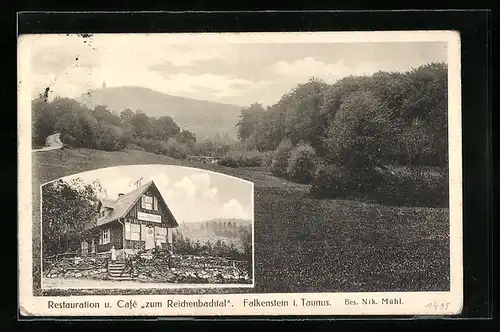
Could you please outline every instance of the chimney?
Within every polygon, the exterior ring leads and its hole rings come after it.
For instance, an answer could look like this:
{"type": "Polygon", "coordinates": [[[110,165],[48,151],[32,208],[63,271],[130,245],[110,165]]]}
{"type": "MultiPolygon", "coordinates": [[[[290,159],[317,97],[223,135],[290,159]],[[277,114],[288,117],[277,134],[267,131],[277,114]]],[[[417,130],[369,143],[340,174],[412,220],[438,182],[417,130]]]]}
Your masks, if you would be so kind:
{"type": "Polygon", "coordinates": [[[123,193],[119,193],[118,196],[119,199],[123,197],[125,195],[123,193]]]}

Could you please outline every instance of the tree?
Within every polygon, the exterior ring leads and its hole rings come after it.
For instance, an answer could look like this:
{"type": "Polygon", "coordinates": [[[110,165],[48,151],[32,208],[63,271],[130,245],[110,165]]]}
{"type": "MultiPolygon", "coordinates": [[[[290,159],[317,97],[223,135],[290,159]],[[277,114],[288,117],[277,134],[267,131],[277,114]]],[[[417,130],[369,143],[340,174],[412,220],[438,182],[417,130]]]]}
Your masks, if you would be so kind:
{"type": "Polygon", "coordinates": [[[95,107],[93,113],[92,111],[92,116],[93,116],[99,121],[103,121],[107,123],[118,127],[122,125],[122,120],[119,115],[118,115],[111,111],[107,109],[107,106],[103,105],[99,105],[95,107]]]}
{"type": "Polygon", "coordinates": [[[134,136],[142,137],[147,135],[149,131],[149,119],[147,115],[143,112],[139,110],[130,118],[130,123],[132,124],[134,131],[134,136]]]}
{"type": "Polygon", "coordinates": [[[188,130],[183,129],[180,133],[177,134],[176,138],[178,142],[183,143],[188,145],[191,150],[196,142],[196,137],[194,133],[188,130]]]}
{"type": "Polygon", "coordinates": [[[402,118],[407,126],[411,128],[413,121],[417,118],[427,126],[428,134],[432,136],[432,146],[427,158],[431,160],[422,160],[422,162],[440,166],[446,166],[448,157],[448,99],[447,92],[448,82],[447,84],[448,70],[447,65],[443,63],[432,63],[414,69],[406,73],[407,81],[407,94],[404,99],[402,105],[402,118]]]}
{"type": "Polygon", "coordinates": [[[315,150],[308,144],[301,144],[292,150],[288,161],[287,172],[288,178],[296,182],[301,183],[310,183],[313,179],[314,173],[316,170],[315,154],[315,150]]]}
{"type": "Polygon", "coordinates": [[[97,194],[104,192],[98,181],[91,184],[84,184],[82,180],[78,178],[70,182],[60,180],[46,184],[42,188],[42,246],[44,255],[50,255],[78,248],[79,242],[83,237],[88,228],[94,226],[97,200],[97,194]]]}
{"type": "Polygon", "coordinates": [[[254,132],[247,140],[249,148],[258,150],[259,151],[268,151],[275,150],[279,144],[285,137],[285,130],[284,121],[286,113],[286,109],[282,103],[278,103],[267,110],[264,114],[261,121],[257,125],[254,132]]]}
{"type": "Polygon", "coordinates": [[[134,113],[133,111],[129,109],[126,109],[120,113],[120,118],[124,124],[129,123],[131,119],[134,115],[134,113]]]}
{"type": "Polygon", "coordinates": [[[379,164],[379,157],[384,146],[388,139],[386,135],[391,130],[385,130],[385,128],[390,128],[390,119],[385,105],[378,100],[371,92],[361,91],[352,94],[343,101],[334,119],[328,129],[328,137],[326,141],[328,149],[327,157],[327,161],[332,164],[347,166],[352,172],[360,190],[366,187],[369,183],[374,171],[374,167],[379,164]]]}
{"type": "Polygon", "coordinates": [[[288,161],[290,157],[290,153],[293,147],[289,139],[284,139],[279,145],[273,155],[271,165],[271,172],[276,175],[281,176],[286,176],[287,174],[288,161]]]}
{"type": "Polygon", "coordinates": [[[42,97],[32,101],[32,138],[34,146],[44,146],[46,137],[54,133],[55,131],[55,123],[57,119],[58,114],[55,109],[50,107],[51,104],[42,97]]]}
{"type": "Polygon", "coordinates": [[[243,109],[240,115],[240,119],[236,125],[237,127],[237,134],[238,138],[242,141],[246,141],[255,131],[257,125],[261,119],[265,111],[264,107],[259,103],[253,103],[247,108],[243,109]]]}
{"type": "Polygon", "coordinates": [[[164,116],[157,119],[153,118],[149,118],[150,123],[149,130],[149,137],[154,139],[167,140],[179,134],[180,133],[180,129],[178,126],[170,116],[164,116]]]}
{"type": "Polygon", "coordinates": [[[414,178],[418,180],[422,178],[423,164],[424,164],[423,159],[431,153],[434,142],[434,138],[426,123],[417,118],[415,118],[409,128],[404,131],[400,138],[401,147],[408,157],[408,166],[411,167],[414,178]]]}
{"type": "Polygon", "coordinates": [[[120,127],[109,124],[106,122],[102,121],[98,122],[97,129],[93,138],[92,147],[96,149],[107,151],[111,151],[122,150],[125,146],[125,141],[123,138],[123,131],[120,127]]]}
{"type": "Polygon", "coordinates": [[[327,85],[324,81],[313,78],[306,84],[298,85],[292,93],[288,102],[287,110],[284,124],[286,137],[290,139],[293,145],[297,145],[301,142],[306,142],[315,148],[318,148],[325,130],[324,126],[324,122],[321,116],[320,110],[323,100],[325,91],[327,90],[327,85]]]}

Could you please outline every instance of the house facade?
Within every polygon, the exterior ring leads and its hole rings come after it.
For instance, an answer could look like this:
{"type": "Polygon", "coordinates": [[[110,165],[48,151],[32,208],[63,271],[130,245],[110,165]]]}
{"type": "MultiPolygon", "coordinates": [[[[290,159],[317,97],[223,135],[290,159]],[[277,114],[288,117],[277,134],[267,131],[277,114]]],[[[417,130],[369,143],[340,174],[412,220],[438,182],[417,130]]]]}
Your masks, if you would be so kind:
{"type": "Polygon", "coordinates": [[[93,227],[88,229],[85,238],[82,242],[82,254],[106,252],[113,247],[117,250],[124,249],[143,249],[162,248],[172,250],[172,230],[179,226],[175,218],[154,182],[150,182],[126,194],[121,194],[114,200],[105,198],[100,200],[97,206],[97,216],[93,227]]]}

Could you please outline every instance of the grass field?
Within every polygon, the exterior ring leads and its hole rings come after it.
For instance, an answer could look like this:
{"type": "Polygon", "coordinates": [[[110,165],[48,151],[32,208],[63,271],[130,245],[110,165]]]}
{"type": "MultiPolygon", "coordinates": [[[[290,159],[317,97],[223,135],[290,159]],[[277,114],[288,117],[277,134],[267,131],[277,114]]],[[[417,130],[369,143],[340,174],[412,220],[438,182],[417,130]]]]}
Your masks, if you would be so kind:
{"type": "MultiPolygon", "coordinates": [[[[37,206],[39,198],[38,189],[40,184],[63,176],[104,167],[134,164],[164,164],[197,167],[230,175],[254,182],[255,186],[255,290],[199,290],[200,293],[241,292],[356,292],[389,291],[449,291],[449,224],[448,209],[438,208],[394,207],[350,201],[313,199],[308,196],[308,186],[296,184],[273,176],[264,168],[240,168],[234,169],[216,165],[191,163],[140,151],[106,152],[87,149],[67,149],[60,151],[48,151],[33,155],[34,193],[33,206],[37,206]]],[[[39,253],[39,212],[34,208],[34,252],[39,253]]],[[[141,293],[168,293],[169,291],[146,290],[141,293]]]]}

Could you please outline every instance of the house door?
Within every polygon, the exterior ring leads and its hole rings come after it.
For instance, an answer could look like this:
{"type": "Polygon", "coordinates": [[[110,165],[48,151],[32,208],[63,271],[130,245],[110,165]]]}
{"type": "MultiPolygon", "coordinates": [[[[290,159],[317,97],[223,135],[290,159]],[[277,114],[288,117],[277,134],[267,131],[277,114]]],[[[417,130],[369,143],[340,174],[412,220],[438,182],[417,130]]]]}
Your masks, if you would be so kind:
{"type": "Polygon", "coordinates": [[[152,227],[146,227],[146,232],[145,245],[145,249],[150,249],[154,248],[154,228],[152,227]]]}

